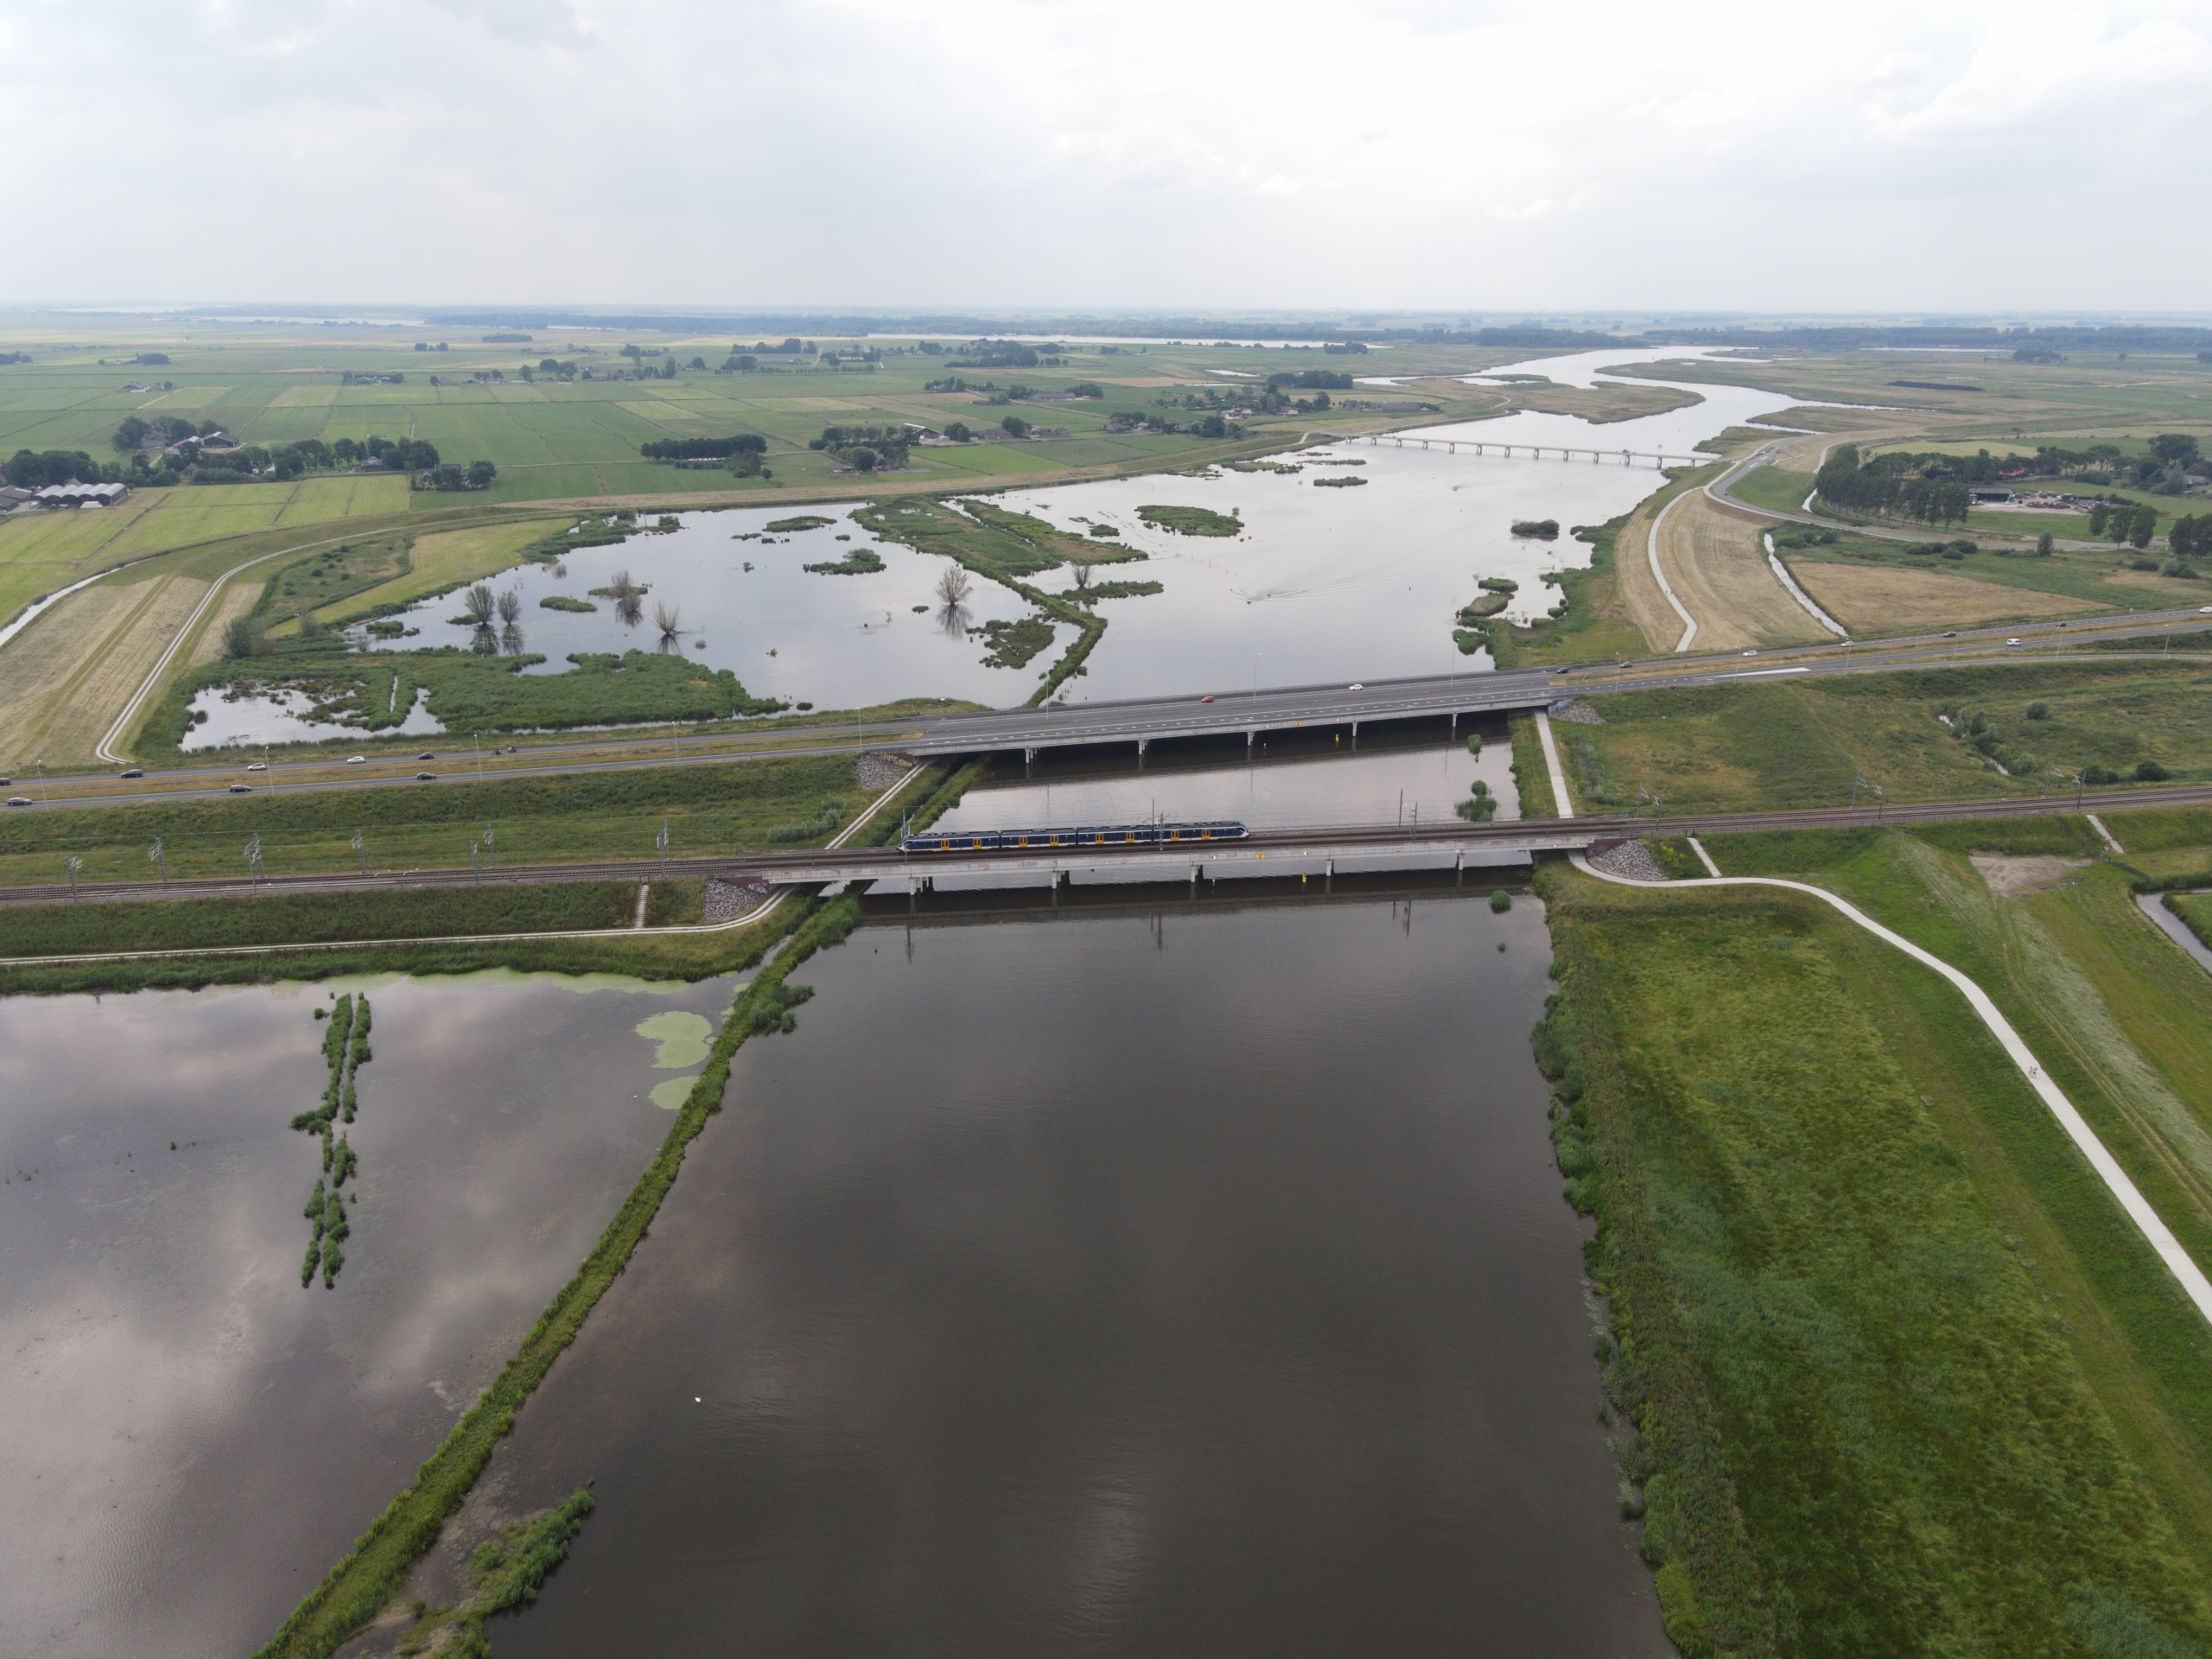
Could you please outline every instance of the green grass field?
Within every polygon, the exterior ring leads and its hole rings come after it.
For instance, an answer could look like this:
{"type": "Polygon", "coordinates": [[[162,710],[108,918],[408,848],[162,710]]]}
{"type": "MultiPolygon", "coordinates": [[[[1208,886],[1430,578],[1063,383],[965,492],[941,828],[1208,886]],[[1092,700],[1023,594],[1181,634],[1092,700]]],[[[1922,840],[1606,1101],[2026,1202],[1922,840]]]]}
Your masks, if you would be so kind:
{"type": "MultiPolygon", "coordinates": [[[[665,820],[676,856],[721,854],[765,845],[777,829],[817,821],[828,805],[847,823],[874,798],[857,788],[850,760],[828,757],[486,782],[465,787],[396,786],[353,793],[257,793],[232,800],[23,812],[0,817],[0,882],[60,882],[68,855],[83,859],[82,881],[144,880],[157,873],[148,849],[160,837],[172,876],[242,874],[244,844],[257,835],[268,874],[351,870],[359,863],[350,838],[360,828],[370,870],[468,868],[471,843],[493,832],[493,849],[502,864],[654,856],[656,835],[665,820]]],[[[457,755],[437,769],[464,772],[466,759],[457,755]]],[[[801,836],[792,844],[817,844],[830,830],[801,836]]]]}
{"type": "MultiPolygon", "coordinates": [[[[629,928],[636,922],[638,882],[599,882],[381,891],[340,894],[273,894],[248,900],[184,899],[167,903],[66,904],[13,907],[4,912],[7,954],[22,956],[351,941],[401,940],[508,932],[629,928]]],[[[648,883],[646,925],[655,926],[698,921],[701,881],[648,883]]]]}
{"type": "MultiPolygon", "coordinates": [[[[1758,890],[1634,893],[1547,875],[1588,1131],[1562,1132],[1562,1168],[1602,1217],[1596,1261],[1623,1346],[1607,1389],[1643,1431],[1625,1461],[1643,1474],[1669,1628],[1690,1653],[2180,1653],[2164,1630],[2204,1637],[2212,1542],[2212,1394],[2202,1322],[1950,988],[1813,902],[1758,890]],[[2116,1628],[2132,1646],[2090,1640],[2116,1628]]],[[[2155,1083],[2190,1079],[2181,1123],[2205,1116],[2202,972],[2126,914],[2122,881],[2035,896],[2005,920],[1962,861],[1897,833],[1796,846],[1856,900],[1982,979],[2124,1161],[2155,1177],[2168,1143],[2135,1134],[2120,1093],[2073,1058],[2086,1038],[2113,1071],[2109,1020],[2155,1083]],[[2032,950],[2017,987],[2004,970],[2006,938],[2032,950]]],[[[2145,1190],[2204,1248],[2207,1233],[2171,1177],[2145,1190]]],[[[1752,863],[1742,836],[1714,845],[1726,870],[1752,863]]]]}
{"type": "MultiPolygon", "coordinates": [[[[1263,372],[1285,363],[1285,353],[1208,345],[1069,348],[1063,364],[1022,368],[956,367],[957,347],[931,355],[895,349],[873,367],[763,356],[760,372],[727,374],[683,368],[676,378],[521,381],[520,368],[550,355],[610,376],[630,366],[615,340],[552,339],[497,346],[455,338],[446,353],[412,350],[420,332],[195,326],[192,340],[149,337],[172,360],[157,370],[101,365],[99,345],[56,351],[27,340],[35,361],[0,370],[0,454],[19,448],[81,449],[105,460],[115,426],[133,411],[215,421],[248,443],[412,436],[433,442],[448,461],[490,460],[501,474],[478,502],[834,488],[858,481],[808,444],[828,423],[993,427],[1008,412],[1068,435],[1036,441],[915,448],[909,469],[884,480],[918,487],[1018,481],[1078,468],[1123,467],[1223,452],[1224,446],[1180,435],[1107,434],[1108,417],[1122,410],[1186,419],[1185,397],[1234,388],[1210,369],[1228,366],[1263,372]],[[667,436],[720,435],[743,430],[767,437],[772,486],[645,462],[639,446],[667,436]],[[1099,399],[991,402],[991,391],[927,391],[927,383],[952,377],[1044,394],[1084,381],[1103,387],[1099,399]],[[342,385],[346,372],[404,375],[402,385],[342,385]],[[132,379],[175,382],[169,394],[123,391],[132,379]],[[497,384],[465,384],[495,369],[507,378],[497,384]]],[[[331,514],[447,507],[452,499],[406,494],[403,480],[362,477],[313,480],[304,488],[330,497],[368,486],[376,505],[307,505],[331,514]]],[[[1511,353],[1409,346],[1389,351],[1389,370],[1467,372],[1511,353]]],[[[643,337],[648,354],[720,365],[741,340],[643,337]]],[[[1503,409],[1495,391],[1446,383],[1439,396],[1462,419],[1503,409]]],[[[1311,422],[1291,416],[1274,423],[1287,442],[1311,422]]],[[[1351,417],[1350,426],[1388,424],[1375,417],[1351,417]]]]}
{"type": "Polygon", "coordinates": [[[1664,796],[1669,811],[1847,804],[1856,776],[1867,780],[1857,798],[1872,812],[1879,783],[1891,801],[2031,796],[2050,793],[2070,799],[2074,773],[2094,764],[2126,774],[2145,759],[2164,763],[2177,779],[2212,776],[2212,664],[2159,663],[1929,670],[1796,683],[1618,694],[1592,700],[1605,724],[1554,723],[1577,804],[1589,811],[1629,809],[1643,795],[1664,796]],[[1979,715],[1996,752],[1993,755],[1961,739],[1937,716],[1950,710],[1967,728],[1979,715]],[[2039,702],[2045,717],[2031,720],[2026,710],[2039,702]]]}

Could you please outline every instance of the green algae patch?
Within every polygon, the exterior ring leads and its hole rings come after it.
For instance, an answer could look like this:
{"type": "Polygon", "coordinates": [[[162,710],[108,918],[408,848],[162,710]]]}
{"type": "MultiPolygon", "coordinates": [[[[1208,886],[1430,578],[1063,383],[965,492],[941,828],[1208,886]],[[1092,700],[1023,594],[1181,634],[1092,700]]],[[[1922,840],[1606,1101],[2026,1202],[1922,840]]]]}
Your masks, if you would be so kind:
{"type": "Polygon", "coordinates": [[[674,1112],[683,1106],[696,1081],[696,1076],[688,1075],[666,1079],[656,1085],[650,1092],[650,1097],[655,1105],[662,1110],[674,1112]]]}
{"type": "Polygon", "coordinates": [[[650,1016],[634,1027],[636,1033],[658,1045],[652,1066],[660,1070],[688,1068],[703,1061],[709,1052],[713,1023],[698,1014],[679,1011],[669,1011],[650,1016]]]}

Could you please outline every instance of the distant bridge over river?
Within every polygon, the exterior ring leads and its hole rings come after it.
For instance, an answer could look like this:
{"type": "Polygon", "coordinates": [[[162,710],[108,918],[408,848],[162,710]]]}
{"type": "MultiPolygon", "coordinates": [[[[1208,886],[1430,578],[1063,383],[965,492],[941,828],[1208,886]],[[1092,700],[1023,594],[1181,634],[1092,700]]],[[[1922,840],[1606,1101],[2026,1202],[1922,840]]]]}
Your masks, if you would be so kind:
{"type": "Polygon", "coordinates": [[[1493,454],[1510,459],[1525,451],[1528,458],[1541,460],[1552,455],[1563,461],[1586,460],[1592,464],[1617,463],[1624,467],[1648,464],[1658,470],[1670,467],[1695,467],[1707,464],[1714,457],[1542,443],[1510,442],[1495,438],[1477,439],[1425,437],[1412,434],[1364,434],[1330,437],[1329,442],[1338,443],[1363,443],[1442,451],[1452,454],[1468,453],[1478,456],[1493,454]]]}

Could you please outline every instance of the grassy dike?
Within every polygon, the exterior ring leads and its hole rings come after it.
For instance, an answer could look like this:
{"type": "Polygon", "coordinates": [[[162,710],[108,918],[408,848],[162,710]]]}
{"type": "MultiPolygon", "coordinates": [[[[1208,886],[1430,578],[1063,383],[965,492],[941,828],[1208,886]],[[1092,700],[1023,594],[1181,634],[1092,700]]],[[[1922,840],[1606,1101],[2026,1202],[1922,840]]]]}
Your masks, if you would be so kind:
{"type": "MultiPolygon", "coordinates": [[[[0,913],[10,954],[27,956],[156,950],[239,948],[308,942],[402,940],[476,933],[626,928],[634,924],[639,882],[634,880],[372,891],[344,893],[283,893],[248,899],[192,899],[158,902],[11,906],[0,913]]],[[[658,882],[648,874],[647,926],[696,923],[702,881],[658,882]]]]}
{"type": "MultiPolygon", "coordinates": [[[[734,1003],[702,1071],[658,1151],[575,1275],[557,1294],[506,1365],[399,1494],[256,1656],[256,1659],[323,1659],[397,1595],[414,1561],[436,1541],[445,1519],[457,1510],[518,1412],[626,1264],[679,1173],[686,1148],[720,1109],[733,1054],[750,1036],[791,1029],[792,1010],[810,992],[788,982],[789,974],[817,950],[842,943],[859,918],[855,899],[791,904],[768,924],[778,936],[789,931],[789,944],[759,972],[734,1003]]],[[[984,769],[974,762],[947,779],[913,816],[925,825],[957,802],[984,769]]]]}
{"type": "MultiPolygon", "coordinates": [[[[1570,1198],[1599,1222],[1589,1263],[1613,1311],[1605,1394],[1632,1429],[1620,1448],[1671,1633],[1689,1654],[2184,1654],[2212,1628],[2211,1334],[1954,989],[1813,900],[1769,889],[1638,891],[1602,886],[1554,865],[1543,871],[1561,985],[1535,1042],[1563,1104],[1554,1132],[1570,1198]]],[[[1999,939],[1961,880],[1963,857],[1937,843],[1965,834],[1989,851],[2059,851],[2069,829],[2051,824],[1948,826],[1929,836],[1726,837],[1713,849],[1731,874],[1807,872],[1977,977],[2201,1260],[2196,1211],[2160,1137],[2140,1079],[2113,1076],[2116,1049],[2197,1086],[2186,1105],[2204,1116],[2202,976],[2127,912],[2127,872],[2095,868],[2074,886],[2005,901],[2020,911],[1999,939]],[[2117,1010],[2124,1038],[2097,1027],[2097,1007],[2117,1010]]]]}

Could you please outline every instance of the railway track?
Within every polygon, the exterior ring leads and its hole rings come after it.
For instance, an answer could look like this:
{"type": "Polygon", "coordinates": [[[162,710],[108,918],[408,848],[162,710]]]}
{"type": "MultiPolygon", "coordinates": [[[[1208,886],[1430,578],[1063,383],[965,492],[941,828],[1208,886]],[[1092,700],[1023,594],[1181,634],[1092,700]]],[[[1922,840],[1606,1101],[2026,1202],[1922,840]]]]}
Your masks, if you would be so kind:
{"type": "MultiPolygon", "coordinates": [[[[1586,834],[1592,842],[1650,836],[1720,834],[2018,818],[2051,814],[2212,805],[2212,785],[2195,785],[2158,789],[2086,791],[2076,796],[1965,800],[1743,812],[1675,814],[1658,818],[1619,817],[1408,827],[1402,825],[1316,826],[1254,831],[1237,845],[1290,855],[1324,842],[1340,849],[1348,842],[1474,849],[1524,840],[1533,827],[1586,834]]],[[[882,846],[733,852],[728,855],[515,865],[494,869],[424,869],[296,874],[255,881],[227,877],[80,884],[74,894],[66,883],[0,887],[0,907],[64,902],[129,902],[462,887],[772,875],[780,868],[849,868],[856,873],[880,871],[887,854],[882,846]]],[[[1011,849],[960,855],[963,861],[1034,862],[1039,849],[1011,849]]],[[[1165,869],[1189,855],[1189,846],[1169,842],[1155,850],[1165,869]]],[[[909,861],[918,871],[930,868],[933,855],[914,855],[909,861]]]]}

